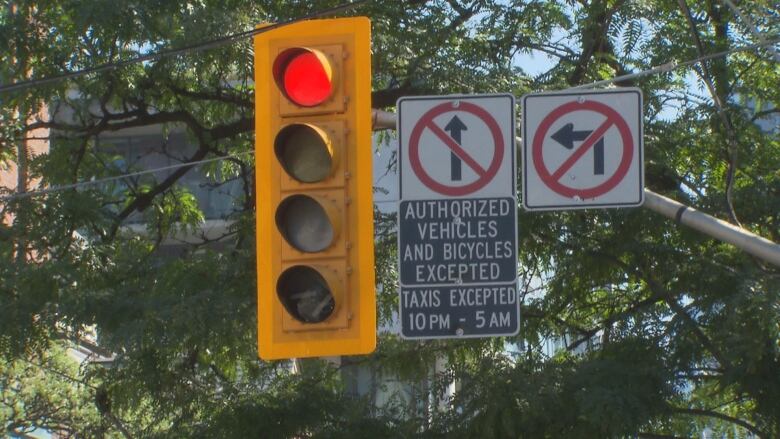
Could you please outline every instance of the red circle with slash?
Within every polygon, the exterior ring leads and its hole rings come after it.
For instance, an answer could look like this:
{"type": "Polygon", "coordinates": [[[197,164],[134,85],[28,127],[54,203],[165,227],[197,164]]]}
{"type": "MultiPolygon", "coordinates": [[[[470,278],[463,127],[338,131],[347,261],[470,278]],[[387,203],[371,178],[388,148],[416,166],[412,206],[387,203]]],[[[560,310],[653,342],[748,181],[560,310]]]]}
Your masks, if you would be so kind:
{"type": "Polygon", "coordinates": [[[451,196],[459,196],[468,195],[484,187],[496,176],[501,165],[505,148],[500,127],[494,118],[483,108],[469,102],[459,102],[456,107],[453,102],[446,102],[429,109],[419,120],[412,130],[409,143],[409,156],[410,164],[414,172],[423,184],[430,189],[441,194],[451,196]],[[454,111],[466,112],[474,115],[486,124],[493,140],[494,154],[489,166],[485,169],[440,127],[432,119],[445,113],[454,111]],[[479,176],[476,180],[465,185],[454,186],[436,181],[424,168],[420,159],[420,140],[423,133],[426,129],[430,131],[438,138],[460,159],[479,176]]]}
{"type": "Polygon", "coordinates": [[[563,196],[570,197],[592,198],[605,194],[617,186],[627,174],[630,167],[634,151],[634,147],[631,131],[627,123],[616,110],[600,102],[586,100],[582,102],[570,102],[556,108],[545,117],[537,129],[532,146],[532,152],[534,167],[540,178],[550,189],[563,196]],[[561,177],[580,159],[584,156],[597,141],[601,139],[612,126],[616,126],[622,141],[622,158],[615,172],[606,181],[593,187],[587,188],[573,188],[560,183],[561,177]],[[555,170],[550,172],[544,162],[543,153],[543,144],[551,125],[566,115],[576,111],[592,111],[606,116],[606,120],[586,138],[580,146],[555,170]]]}

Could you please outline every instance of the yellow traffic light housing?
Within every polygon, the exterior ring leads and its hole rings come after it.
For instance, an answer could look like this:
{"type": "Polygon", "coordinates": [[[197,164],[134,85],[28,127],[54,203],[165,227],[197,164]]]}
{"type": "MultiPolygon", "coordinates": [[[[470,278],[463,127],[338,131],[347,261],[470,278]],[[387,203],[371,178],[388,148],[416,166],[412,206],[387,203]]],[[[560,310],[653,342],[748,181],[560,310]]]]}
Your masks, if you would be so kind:
{"type": "Polygon", "coordinates": [[[376,312],[374,274],[371,122],[370,21],[363,17],[298,22],[259,34],[254,41],[255,52],[256,200],[258,296],[258,347],[260,357],[266,360],[303,357],[365,354],[374,351],[376,343],[376,312]]]}

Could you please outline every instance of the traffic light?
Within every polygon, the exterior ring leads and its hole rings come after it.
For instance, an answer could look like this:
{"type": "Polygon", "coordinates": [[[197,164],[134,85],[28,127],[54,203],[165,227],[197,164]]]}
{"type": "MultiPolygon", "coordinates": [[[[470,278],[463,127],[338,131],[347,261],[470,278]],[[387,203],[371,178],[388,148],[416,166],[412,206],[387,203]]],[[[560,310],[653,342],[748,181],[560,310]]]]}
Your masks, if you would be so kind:
{"type": "Polygon", "coordinates": [[[264,359],[365,354],[375,350],[376,336],[373,231],[370,42],[370,21],[362,17],[296,22],[255,36],[255,92],[257,269],[258,275],[258,355],[264,359]]]}

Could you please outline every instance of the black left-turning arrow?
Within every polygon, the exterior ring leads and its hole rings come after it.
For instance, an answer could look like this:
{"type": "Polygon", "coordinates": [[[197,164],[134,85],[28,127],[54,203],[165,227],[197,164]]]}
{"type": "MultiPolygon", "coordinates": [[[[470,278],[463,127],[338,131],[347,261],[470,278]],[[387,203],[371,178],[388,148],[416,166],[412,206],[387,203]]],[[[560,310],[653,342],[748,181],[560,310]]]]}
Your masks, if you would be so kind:
{"type": "Polygon", "coordinates": [[[573,141],[583,141],[593,132],[590,130],[575,131],[573,128],[573,123],[568,123],[561,128],[550,137],[569,150],[573,149],[573,141]]]}
{"type": "MultiPolygon", "coordinates": [[[[586,130],[578,131],[573,129],[573,123],[568,123],[551,135],[551,138],[556,141],[569,150],[573,149],[574,143],[576,141],[584,141],[592,132],[592,130],[586,130]]],[[[593,169],[594,175],[604,175],[604,141],[603,137],[594,143],[594,165],[593,169]]]]}
{"type": "MultiPolygon", "coordinates": [[[[455,114],[444,128],[444,130],[449,132],[454,141],[461,145],[461,131],[467,130],[466,126],[455,114]]],[[[462,162],[453,151],[451,154],[451,177],[452,181],[460,181],[462,178],[462,162]]]]}

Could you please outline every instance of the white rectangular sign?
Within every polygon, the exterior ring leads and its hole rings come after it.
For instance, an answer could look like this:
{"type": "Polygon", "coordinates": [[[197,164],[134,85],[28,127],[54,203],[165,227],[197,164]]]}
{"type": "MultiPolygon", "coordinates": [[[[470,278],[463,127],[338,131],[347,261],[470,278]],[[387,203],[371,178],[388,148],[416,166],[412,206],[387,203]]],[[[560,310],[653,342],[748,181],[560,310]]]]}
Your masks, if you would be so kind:
{"type": "Polygon", "coordinates": [[[589,208],[632,207],[641,205],[644,201],[643,134],[642,92],[635,87],[604,90],[559,92],[531,94],[522,97],[523,115],[523,205],[528,210],[563,210],[589,208]]]}
{"type": "Polygon", "coordinates": [[[398,218],[399,278],[400,288],[399,307],[402,337],[409,339],[502,336],[515,335],[519,330],[519,306],[517,286],[517,219],[514,96],[502,95],[441,96],[401,98],[397,103],[399,111],[399,138],[400,200],[398,218]]]}

